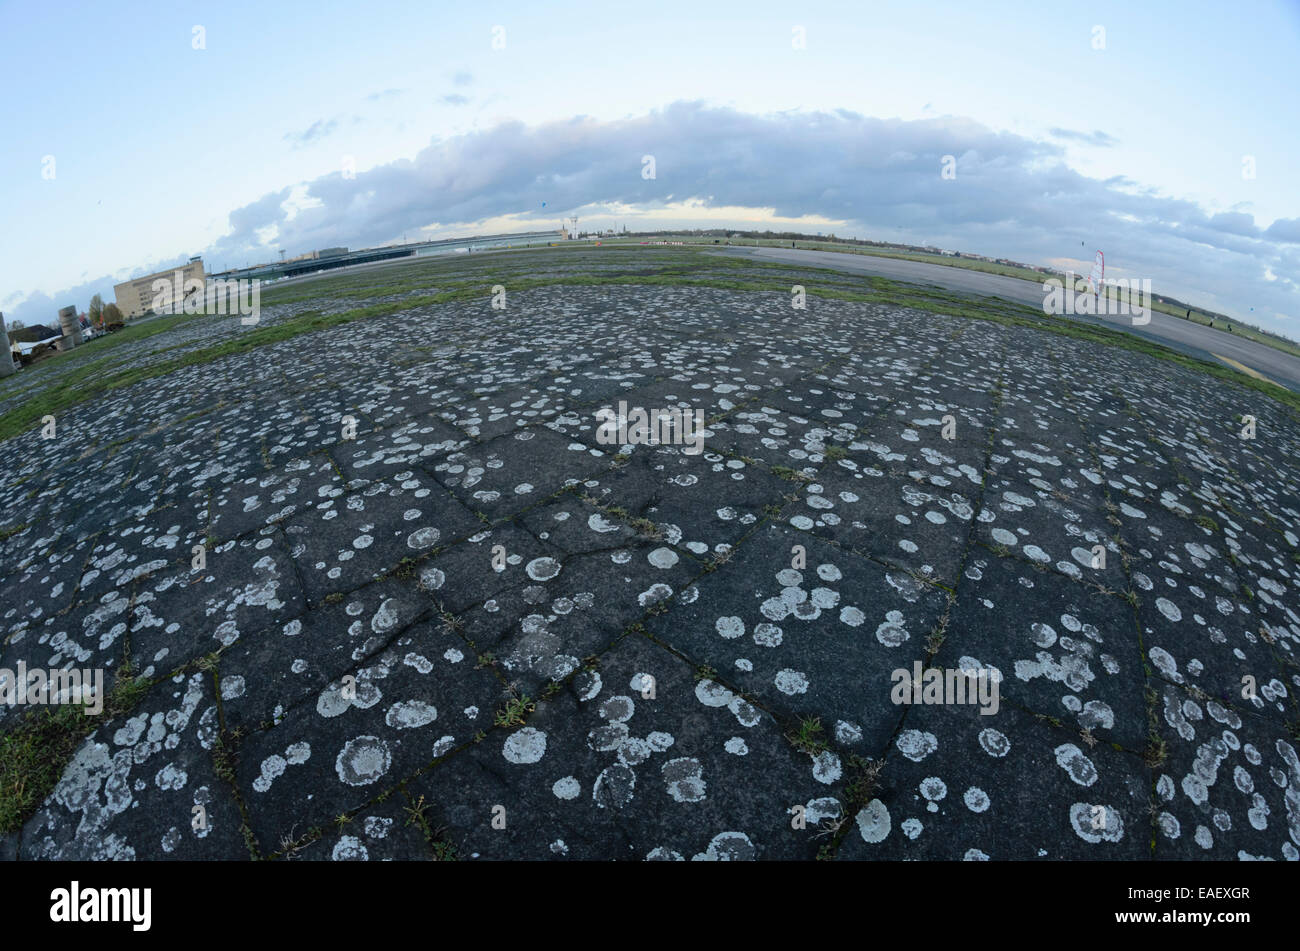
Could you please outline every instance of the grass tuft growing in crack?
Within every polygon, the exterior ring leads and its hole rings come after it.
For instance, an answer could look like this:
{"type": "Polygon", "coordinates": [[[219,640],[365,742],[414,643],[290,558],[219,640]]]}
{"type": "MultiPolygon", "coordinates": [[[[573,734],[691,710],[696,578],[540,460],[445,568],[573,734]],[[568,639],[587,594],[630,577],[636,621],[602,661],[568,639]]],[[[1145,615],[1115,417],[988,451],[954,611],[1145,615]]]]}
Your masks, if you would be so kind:
{"type": "Polygon", "coordinates": [[[536,708],[536,703],[526,696],[509,698],[504,707],[496,712],[494,725],[502,727],[522,726],[528,717],[536,708]]]}
{"type": "Polygon", "coordinates": [[[0,836],[15,832],[37,810],[57,784],[68,764],[84,740],[102,724],[133,711],[153,682],[137,676],[132,668],[124,666],[117,671],[113,689],[109,691],[101,715],[87,715],[82,704],[69,704],[39,707],[29,712],[0,739],[0,836]]]}

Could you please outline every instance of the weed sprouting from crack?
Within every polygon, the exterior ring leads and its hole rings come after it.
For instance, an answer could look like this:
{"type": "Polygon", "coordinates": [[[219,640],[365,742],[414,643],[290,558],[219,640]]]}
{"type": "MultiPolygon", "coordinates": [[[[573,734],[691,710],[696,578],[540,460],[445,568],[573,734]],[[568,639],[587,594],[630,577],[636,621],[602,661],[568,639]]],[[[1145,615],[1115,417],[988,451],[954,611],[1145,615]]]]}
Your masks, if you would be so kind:
{"type": "Polygon", "coordinates": [[[1157,734],[1152,733],[1148,737],[1148,742],[1143,752],[1143,759],[1145,764],[1152,769],[1159,768],[1166,761],[1168,754],[1166,741],[1157,734]]]}
{"type": "Polygon", "coordinates": [[[536,703],[526,696],[509,698],[504,707],[497,711],[494,720],[495,726],[509,727],[522,725],[530,714],[536,709],[536,703]]]}
{"type": "Polygon", "coordinates": [[[824,819],[818,824],[817,831],[813,833],[812,838],[816,839],[828,836],[836,837],[848,818],[841,812],[837,812],[835,816],[824,819]]]}
{"type": "Polygon", "coordinates": [[[798,470],[785,466],[778,465],[773,467],[771,471],[776,476],[784,480],[798,484],[805,484],[813,481],[813,476],[798,470]]]}
{"type": "Polygon", "coordinates": [[[805,717],[800,720],[797,728],[791,732],[787,734],[787,738],[797,750],[811,755],[815,755],[828,749],[829,745],[824,735],[824,730],[819,717],[805,717]]]}
{"type": "Polygon", "coordinates": [[[1144,690],[1144,700],[1147,708],[1148,730],[1147,744],[1143,751],[1143,760],[1147,766],[1154,769],[1160,767],[1167,760],[1168,750],[1166,742],[1160,734],[1157,708],[1159,696],[1153,687],[1147,686],[1144,690]]]}
{"type": "Polygon", "coordinates": [[[412,580],[415,576],[415,560],[409,556],[402,558],[391,572],[392,576],[400,580],[412,580]]]}
{"type": "Polygon", "coordinates": [[[729,548],[714,555],[705,566],[705,571],[714,571],[731,560],[735,552],[735,548],[729,548]]]}
{"type": "MultiPolygon", "coordinates": [[[[452,843],[438,838],[430,843],[433,853],[435,861],[456,861],[458,857],[456,846],[452,843]]],[[[439,829],[436,834],[440,836],[444,830],[439,829]]]]}
{"type": "Polygon", "coordinates": [[[297,823],[295,823],[288,832],[281,836],[279,843],[279,855],[287,861],[293,860],[301,850],[321,838],[323,834],[321,829],[314,827],[306,831],[301,838],[295,838],[294,833],[297,823]]]}
{"type": "Polygon", "coordinates": [[[850,778],[844,787],[845,797],[848,807],[847,813],[855,813],[870,802],[875,797],[879,782],[879,777],[885,766],[885,759],[869,760],[852,754],[847,759],[846,766],[850,778]]]}
{"type": "Polygon", "coordinates": [[[428,821],[425,813],[429,807],[425,802],[425,797],[422,793],[418,799],[403,807],[408,816],[406,823],[407,827],[413,824],[417,826],[429,837],[430,831],[428,821]]]}

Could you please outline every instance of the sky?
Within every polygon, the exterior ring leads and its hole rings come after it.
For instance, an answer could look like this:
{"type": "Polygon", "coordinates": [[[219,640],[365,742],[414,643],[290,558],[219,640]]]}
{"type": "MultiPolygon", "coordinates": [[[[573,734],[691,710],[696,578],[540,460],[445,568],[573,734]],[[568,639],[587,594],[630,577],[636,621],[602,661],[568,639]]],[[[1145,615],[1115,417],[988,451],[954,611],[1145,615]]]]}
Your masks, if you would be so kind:
{"type": "Polygon", "coordinates": [[[292,2],[50,3],[0,1],[0,309],[9,321],[52,324],[59,306],[112,298],[112,284],[202,255],[210,272],[339,245],[355,248],[428,238],[557,228],[571,214],[586,228],[770,227],[930,245],[1088,272],[1096,249],[1105,251],[1108,277],[1150,278],[1154,289],[1300,339],[1300,0],[1244,0],[1232,6],[1197,2],[1008,2],[692,3],[292,2]]]}

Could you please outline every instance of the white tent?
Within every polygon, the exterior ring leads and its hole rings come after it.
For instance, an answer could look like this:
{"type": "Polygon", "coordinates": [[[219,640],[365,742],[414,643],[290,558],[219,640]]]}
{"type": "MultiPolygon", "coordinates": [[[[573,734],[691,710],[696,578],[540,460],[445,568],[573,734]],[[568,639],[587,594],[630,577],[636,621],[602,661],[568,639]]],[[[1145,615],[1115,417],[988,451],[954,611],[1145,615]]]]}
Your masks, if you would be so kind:
{"type": "Polygon", "coordinates": [[[51,343],[62,338],[60,334],[52,334],[51,336],[40,341],[26,342],[13,342],[10,347],[13,352],[25,355],[40,346],[51,343]]]}

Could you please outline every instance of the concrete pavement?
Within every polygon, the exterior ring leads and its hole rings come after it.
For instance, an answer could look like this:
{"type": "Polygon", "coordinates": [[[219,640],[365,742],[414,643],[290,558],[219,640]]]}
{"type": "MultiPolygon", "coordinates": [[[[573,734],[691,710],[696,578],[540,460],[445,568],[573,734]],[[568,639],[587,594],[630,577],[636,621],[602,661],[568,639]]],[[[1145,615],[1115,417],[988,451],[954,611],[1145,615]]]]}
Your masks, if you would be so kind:
{"type": "MultiPolygon", "coordinates": [[[[1016,278],[963,268],[861,254],[778,248],[728,247],[723,253],[789,264],[803,264],[915,283],[930,284],[965,293],[994,296],[1035,307],[1041,307],[1044,295],[1040,284],[1016,278]]],[[[1230,333],[1153,311],[1149,325],[1133,328],[1125,318],[1079,316],[1080,320],[1123,329],[1190,355],[1253,372],[1294,391],[1300,391],[1300,359],[1272,348],[1230,333]]]]}

